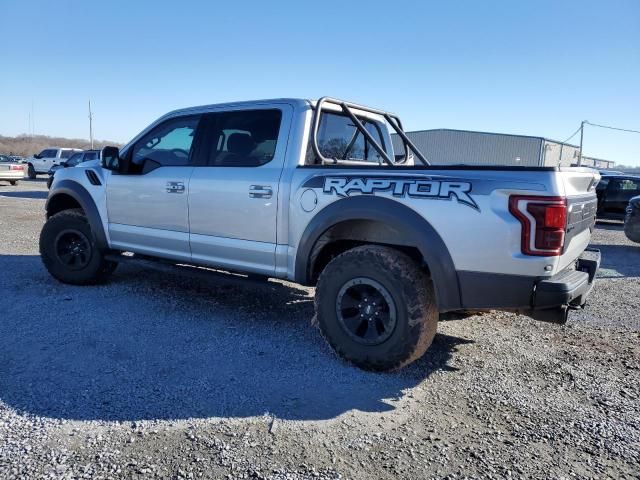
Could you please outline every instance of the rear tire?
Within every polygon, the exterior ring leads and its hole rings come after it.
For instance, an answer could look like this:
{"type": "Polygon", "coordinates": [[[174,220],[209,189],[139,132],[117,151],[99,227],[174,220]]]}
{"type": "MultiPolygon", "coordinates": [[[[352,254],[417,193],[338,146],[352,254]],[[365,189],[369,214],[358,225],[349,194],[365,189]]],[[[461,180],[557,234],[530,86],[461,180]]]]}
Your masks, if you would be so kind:
{"type": "Polygon", "coordinates": [[[316,308],[320,330],[327,341],[340,356],[365,370],[384,371],[398,369],[421,357],[431,344],[437,330],[438,314],[432,281],[416,262],[407,255],[391,248],[374,245],[366,245],[349,250],[336,257],[324,269],[319,279],[316,292],[316,308]]]}
{"type": "Polygon", "coordinates": [[[28,168],[27,175],[29,179],[36,179],[37,174],[32,164],[28,164],[28,168]]]}
{"type": "Polygon", "coordinates": [[[12,186],[16,186],[18,183],[18,181],[12,180],[14,181],[9,181],[10,185],[12,186]]]}
{"type": "Polygon", "coordinates": [[[50,274],[61,282],[76,285],[90,285],[104,282],[113,272],[117,266],[117,262],[105,260],[104,255],[98,248],[88,222],[82,210],[78,209],[71,209],[60,212],[48,219],[41,232],[40,239],[40,252],[43,263],[50,274]]]}

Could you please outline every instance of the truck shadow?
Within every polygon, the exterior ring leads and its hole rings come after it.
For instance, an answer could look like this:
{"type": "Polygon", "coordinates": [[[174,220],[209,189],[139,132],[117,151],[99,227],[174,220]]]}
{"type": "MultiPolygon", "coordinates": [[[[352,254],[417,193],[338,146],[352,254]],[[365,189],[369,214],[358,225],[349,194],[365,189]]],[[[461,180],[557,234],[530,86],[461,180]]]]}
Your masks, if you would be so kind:
{"type": "Polygon", "coordinates": [[[109,284],[93,287],[74,287],[57,283],[44,270],[37,256],[0,255],[0,296],[7,299],[0,324],[0,400],[17,411],[61,419],[132,421],[136,420],[258,416],[267,413],[283,419],[316,420],[333,418],[352,409],[378,413],[395,409],[392,402],[436,371],[456,371],[447,364],[458,346],[470,340],[438,334],[426,357],[398,373],[378,374],[362,371],[339,360],[309,323],[315,311],[309,290],[282,282],[241,280],[231,274],[207,273],[192,269],[122,265],[109,284]]]}

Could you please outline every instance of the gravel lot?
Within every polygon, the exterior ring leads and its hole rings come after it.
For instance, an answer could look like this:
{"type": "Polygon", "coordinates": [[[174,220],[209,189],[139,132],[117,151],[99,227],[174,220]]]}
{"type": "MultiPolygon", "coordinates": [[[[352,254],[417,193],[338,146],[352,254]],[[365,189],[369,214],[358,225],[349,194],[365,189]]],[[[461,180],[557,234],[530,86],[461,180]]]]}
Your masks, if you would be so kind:
{"type": "Polygon", "coordinates": [[[0,182],[0,413],[0,478],[474,478],[640,478],[640,246],[627,242],[618,223],[598,224],[593,243],[603,251],[603,264],[597,286],[585,311],[573,312],[566,327],[543,324],[512,314],[494,313],[441,322],[435,342],[425,357],[397,374],[376,374],[359,371],[336,358],[310,323],[313,315],[312,291],[288,283],[251,281],[232,275],[191,268],[150,265],[122,265],[107,286],[75,287],[59,284],[44,271],[36,251],[47,190],[43,179],[12,187],[0,182]]]}

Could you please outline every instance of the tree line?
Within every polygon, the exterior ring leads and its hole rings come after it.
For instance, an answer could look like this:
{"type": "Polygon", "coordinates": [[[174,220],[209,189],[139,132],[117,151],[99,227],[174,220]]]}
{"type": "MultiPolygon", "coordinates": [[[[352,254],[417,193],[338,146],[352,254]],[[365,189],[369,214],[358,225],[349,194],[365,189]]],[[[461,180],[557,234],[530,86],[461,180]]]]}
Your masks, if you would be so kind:
{"type": "MultiPolygon", "coordinates": [[[[40,152],[46,148],[55,147],[87,149],[91,148],[90,141],[85,139],[74,139],[41,135],[29,135],[24,134],[14,137],[4,136],[0,135],[0,154],[11,155],[16,155],[24,157],[29,157],[40,152]]],[[[117,146],[121,146],[120,143],[108,141],[98,141],[94,140],[94,149],[100,149],[106,145],[117,146]]]]}

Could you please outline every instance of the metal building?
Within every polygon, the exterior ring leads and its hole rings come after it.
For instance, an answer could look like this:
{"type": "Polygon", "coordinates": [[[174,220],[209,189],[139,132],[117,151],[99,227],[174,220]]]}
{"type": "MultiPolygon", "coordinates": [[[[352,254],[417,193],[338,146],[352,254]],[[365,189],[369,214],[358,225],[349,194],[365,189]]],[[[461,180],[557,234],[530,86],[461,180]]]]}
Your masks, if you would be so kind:
{"type": "MultiPolygon", "coordinates": [[[[410,132],[406,132],[408,136],[432,164],[437,165],[448,164],[522,166],[569,166],[577,164],[579,155],[579,146],[564,143],[540,137],[458,130],[446,129],[435,129],[410,132]]],[[[611,161],[582,157],[582,165],[609,169],[615,163],[611,161]]],[[[391,135],[396,153],[403,153],[402,141],[395,135],[391,135]]]]}

